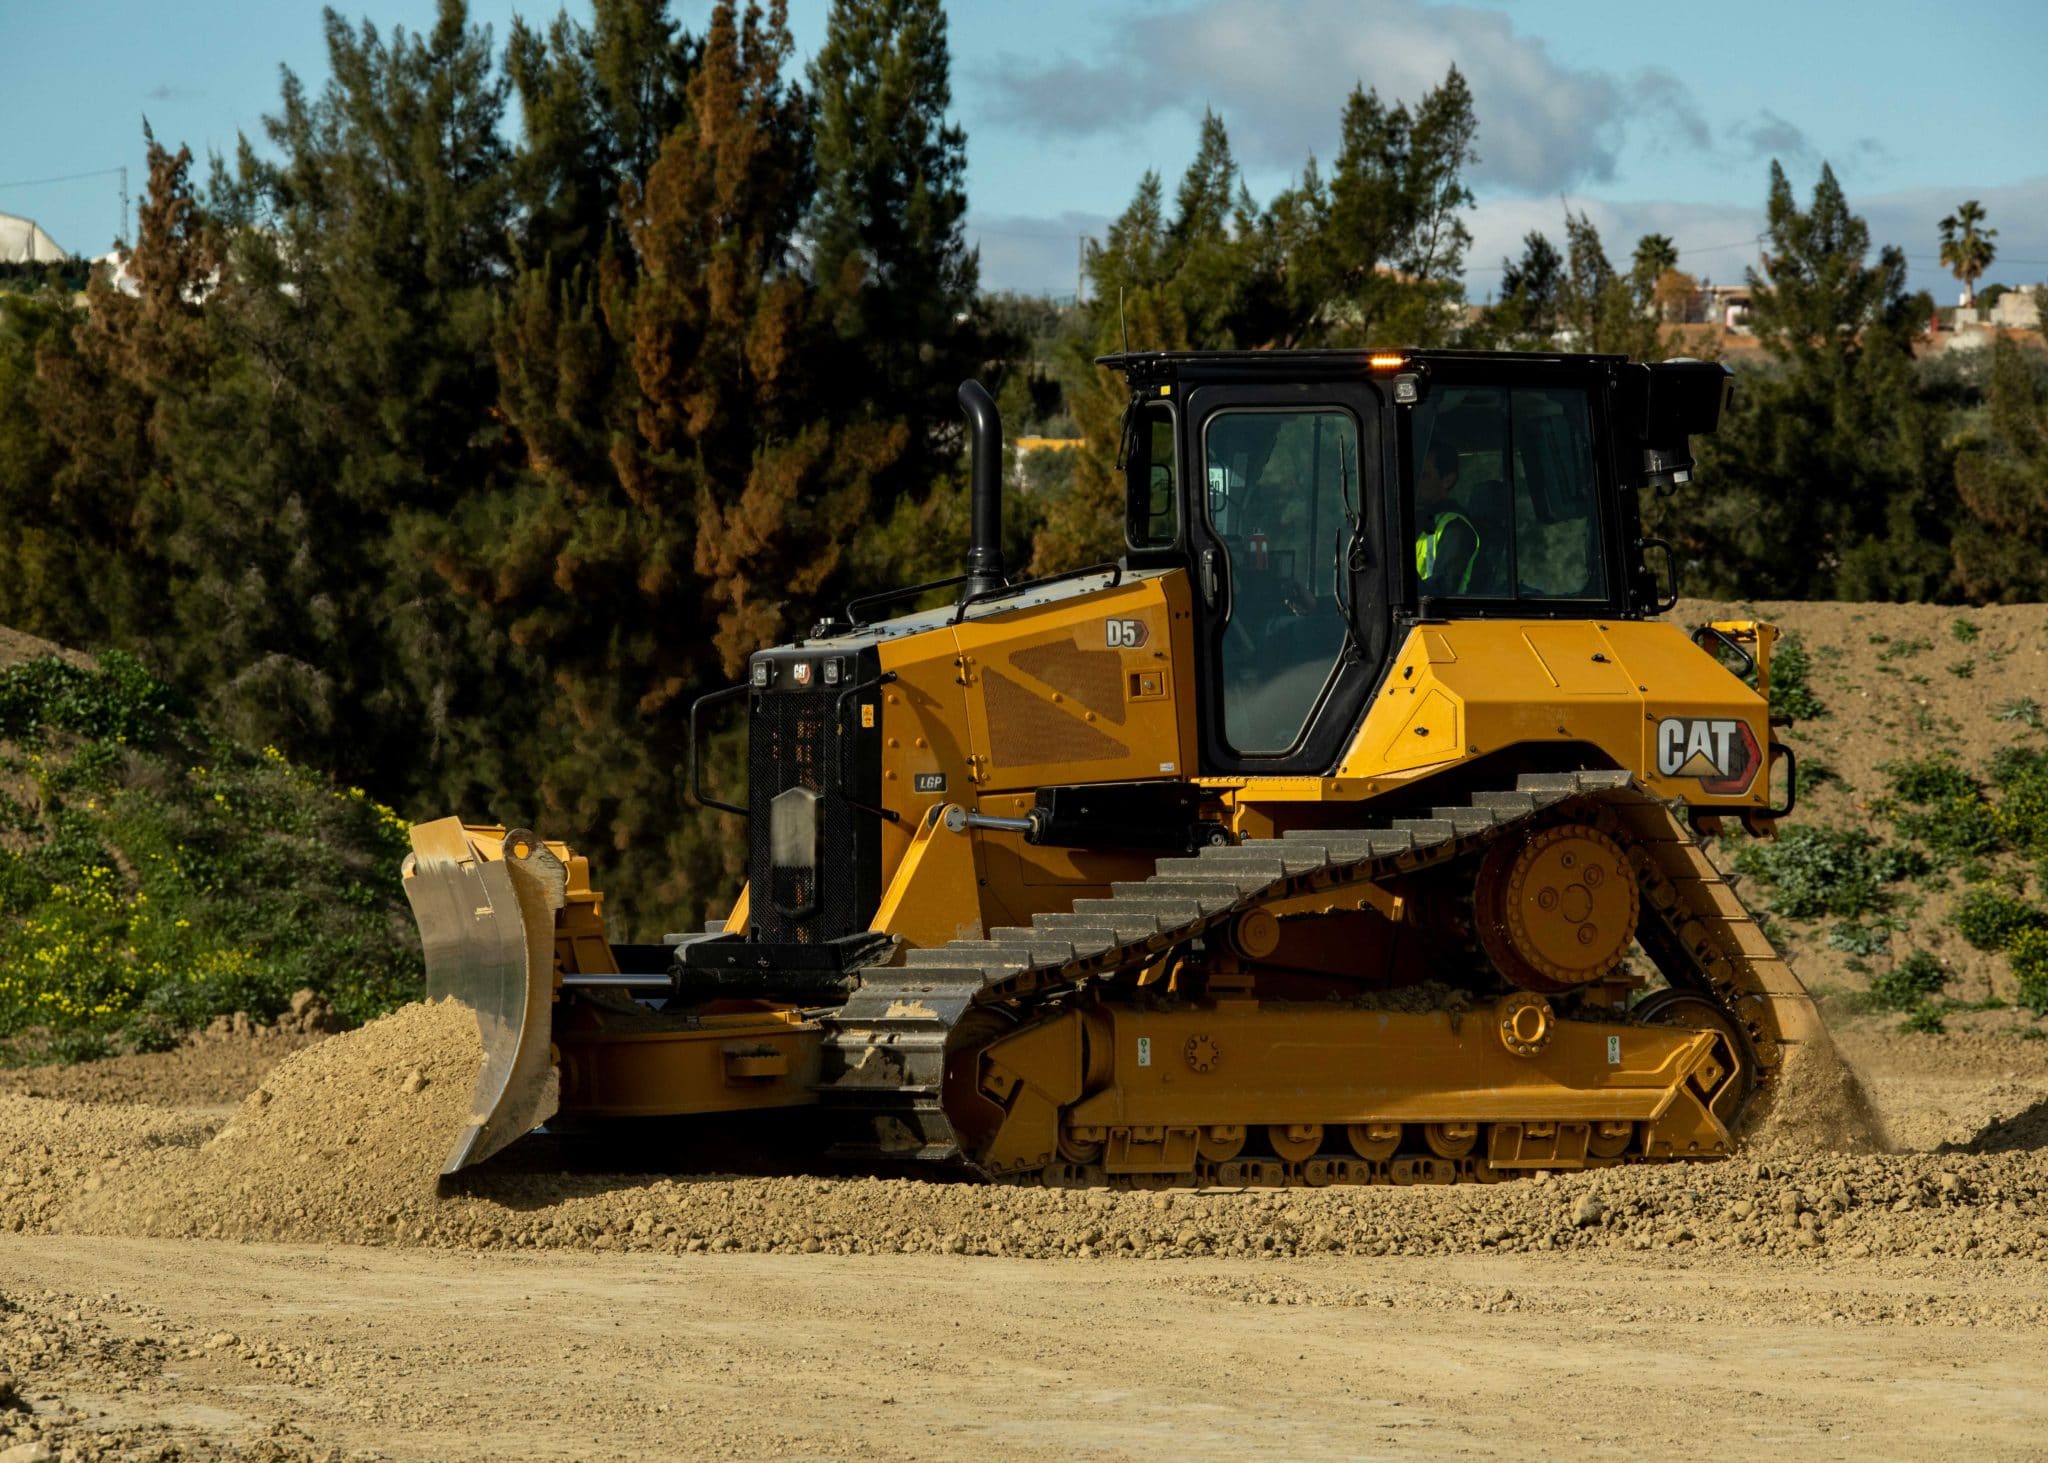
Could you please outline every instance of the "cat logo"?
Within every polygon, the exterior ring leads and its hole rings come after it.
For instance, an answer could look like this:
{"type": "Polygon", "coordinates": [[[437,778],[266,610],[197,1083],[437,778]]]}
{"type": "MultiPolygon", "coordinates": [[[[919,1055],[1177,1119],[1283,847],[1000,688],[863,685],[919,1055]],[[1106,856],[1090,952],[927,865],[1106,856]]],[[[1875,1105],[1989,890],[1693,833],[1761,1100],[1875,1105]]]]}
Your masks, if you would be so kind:
{"type": "Polygon", "coordinates": [[[1148,629],[1145,620],[1133,618],[1110,619],[1105,622],[1106,644],[1110,649],[1134,649],[1144,646],[1148,637],[1148,629]]]}
{"type": "Polygon", "coordinates": [[[1656,767],[1661,776],[1699,779],[1706,791],[1717,793],[1738,793],[1748,786],[1760,760],[1758,743],[1746,722],[1738,719],[1669,717],[1656,723],[1656,767]]]}

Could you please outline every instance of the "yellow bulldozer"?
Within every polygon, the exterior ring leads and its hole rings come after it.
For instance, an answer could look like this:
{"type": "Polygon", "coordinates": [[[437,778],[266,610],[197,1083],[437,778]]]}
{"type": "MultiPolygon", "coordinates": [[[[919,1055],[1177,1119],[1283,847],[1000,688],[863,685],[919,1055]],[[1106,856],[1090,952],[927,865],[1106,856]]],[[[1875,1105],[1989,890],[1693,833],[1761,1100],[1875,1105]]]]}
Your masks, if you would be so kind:
{"type": "Polygon", "coordinates": [[[1118,462],[1127,490],[1120,559],[1031,581],[1006,578],[1001,547],[1001,423],[978,382],[959,389],[972,446],[971,541],[959,576],[854,602],[803,639],[753,654],[744,680],[691,709],[691,795],[747,822],[747,877],[724,920],[651,946],[611,941],[586,859],[530,831],[442,820],[415,827],[404,879],[423,937],[430,991],[475,1009],[487,1058],[451,1174],[543,1124],[791,1108],[830,1151],[863,1162],[934,1161],[992,1178],[1144,1186],[1490,1181],[1536,1170],[1728,1155],[1801,1041],[1826,1041],[1807,994],[1695,839],[1735,827],[1768,838],[1794,798],[1796,770],[1767,710],[1774,629],[1752,621],[1677,627],[1674,553],[1642,529],[1641,499],[1690,485],[1692,438],[1715,430],[1733,385],[1718,364],[1605,356],[1409,350],[1127,353],[1103,358],[1130,386],[1118,462]],[[743,803],[702,789],[696,743],[743,704],[748,750],[743,803]],[[884,619],[876,611],[944,594],[952,602],[884,619]]]}

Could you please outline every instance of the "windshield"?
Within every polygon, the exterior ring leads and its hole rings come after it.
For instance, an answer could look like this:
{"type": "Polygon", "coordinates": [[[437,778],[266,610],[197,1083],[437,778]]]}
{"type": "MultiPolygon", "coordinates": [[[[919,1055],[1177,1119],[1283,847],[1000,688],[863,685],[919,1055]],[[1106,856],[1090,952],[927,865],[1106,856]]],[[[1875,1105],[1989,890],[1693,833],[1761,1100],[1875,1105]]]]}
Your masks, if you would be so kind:
{"type": "Polygon", "coordinates": [[[1412,413],[1409,487],[1417,578],[1423,595],[1490,600],[1606,599],[1608,590],[1587,393],[1578,387],[1447,386],[1432,392],[1412,413]]]}

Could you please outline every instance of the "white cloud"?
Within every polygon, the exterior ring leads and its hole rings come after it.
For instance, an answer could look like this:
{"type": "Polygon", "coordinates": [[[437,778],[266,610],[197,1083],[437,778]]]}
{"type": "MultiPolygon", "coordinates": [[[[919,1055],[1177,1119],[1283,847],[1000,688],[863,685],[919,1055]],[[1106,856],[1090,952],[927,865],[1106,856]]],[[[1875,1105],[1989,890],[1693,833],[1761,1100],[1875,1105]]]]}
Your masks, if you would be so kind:
{"type": "Polygon", "coordinates": [[[1127,14],[1115,28],[1109,63],[1062,60],[1036,67],[1013,58],[985,79],[1003,116],[1057,134],[1084,135],[1128,127],[1163,110],[1197,117],[1211,104],[1224,116],[1241,161],[1253,166],[1296,168],[1311,150],[1329,158],[1343,100],[1355,84],[1375,88],[1384,100],[1416,101],[1456,64],[1472,88],[1480,125],[1476,182],[1538,192],[1612,177],[1623,135],[1633,128],[1672,133],[1691,145],[1705,146],[1708,132],[1682,81],[1654,68],[1620,76],[1562,64],[1540,39],[1518,33],[1508,15],[1453,5],[1425,6],[1417,0],[1300,0],[1285,8],[1207,0],[1190,11],[1127,14]]]}
{"type": "Polygon", "coordinates": [[[1102,214],[1070,211],[1051,217],[992,214],[971,211],[965,225],[968,238],[980,251],[980,287],[989,292],[1012,291],[1035,294],[1070,295],[1076,292],[1079,266],[1079,242],[1082,237],[1101,239],[1111,221],[1102,214]]]}

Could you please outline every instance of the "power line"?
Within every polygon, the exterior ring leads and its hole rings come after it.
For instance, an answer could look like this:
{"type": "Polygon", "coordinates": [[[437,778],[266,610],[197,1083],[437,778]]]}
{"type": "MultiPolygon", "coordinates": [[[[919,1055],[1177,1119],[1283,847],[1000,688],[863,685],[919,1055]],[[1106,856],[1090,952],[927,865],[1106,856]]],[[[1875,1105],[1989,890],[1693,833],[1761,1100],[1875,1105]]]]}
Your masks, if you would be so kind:
{"type": "Polygon", "coordinates": [[[27,187],[106,177],[125,172],[125,168],[115,167],[95,171],[35,179],[0,182],[0,189],[27,187]]]}

